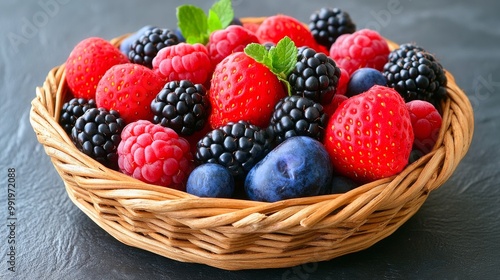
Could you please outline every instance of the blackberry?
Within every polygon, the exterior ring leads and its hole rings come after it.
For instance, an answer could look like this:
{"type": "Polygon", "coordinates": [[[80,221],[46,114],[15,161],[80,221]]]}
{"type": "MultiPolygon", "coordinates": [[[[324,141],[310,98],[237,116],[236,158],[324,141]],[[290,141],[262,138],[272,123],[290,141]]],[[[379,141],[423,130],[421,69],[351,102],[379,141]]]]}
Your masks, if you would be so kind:
{"type": "Polygon", "coordinates": [[[348,13],[336,8],[322,8],[310,15],[309,28],[317,43],[321,44],[329,49],[331,46],[340,35],[354,33],[356,30],[356,26],[348,13]]]}
{"type": "Polygon", "coordinates": [[[156,97],[151,103],[151,109],[154,115],[153,122],[172,129],[183,136],[191,135],[195,132],[201,130],[204,126],[208,117],[209,103],[205,87],[201,84],[193,84],[191,81],[185,80],[173,81],[166,83],[163,89],[158,93],[156,97]]]}
{"type": "Polygon", "coordinates": [[[68,135],[70,135],[73,127],[77,119],[87,111],[88,109],[97,107],[94,99],[88,100],[84,98],[74,98],[69,101],[63,104],[60,114],[59,123],[61,125],[68,135]]]}
{"type": "Polygon", "coordinates": [[[117,164],[117,148],[121,139],[121,132],[125,125],[124,120],[120,117],[118,112],[113,110],[109,111],[103,108],[92,108],[87,110],[84,114],[77,119],[71,133],[71,137],[76,147],[82,152],[101,163],[112,168],[116,168],[117,164]]]}
{"type": "Polygon", "coordinates": [[[195,156],[196,160],[200,163],[216,163],[228,168],[232,175],[238,178],[243,178],[257,162],[261,160],[269,151],[271,147],[271,138],[266,130],[260,128],[245,121],[240,121],[236,122],[231,122],[219,128],[208,132],[197,144],[197,148],[195,156]]]}
{"type": "Polygon", "coordinates": [[[297,62],[292,72],[289,74],[288,79],[291,89],[293,95],[300,95],[322,104],[328,104],[331,100],[336,90],[341,73],[340,68],[336,66],[335,61],[323,53],[318,53],[313,49],[308,47],[304,47],[299,49],[297,57],[297,62]]]}
{"type": "Polygon", "coordinates": [[[276,105],[270,123],[270,127],[277,143],[281,143],[286,139],[295,136],[309,136],[321,142],[324,132],[324,127],[326,126],[327,116],[324,112],[322,105],[307,98],[295,95],[282,98],[276,105]]]}
{"type": "Polygon", "coordinates": [[[128,54],[128,57],[131,62],[143,65],[149,68],[152,68],[152,63],[153,59],[157,54],[160,50],[166,47],[178,44],[180,41],[178,37],[175,33],[176,32],[169,29],[157,28],[152,29],[148,30],[133,43],[132,42],[131,48],[128,54]]]}
{"type": "Polygon", "coordinates": [[[387,80],[389,86],[393,88],[400,93],[407,103],[412,100],[425,100],[437,106],[441,100],[445,99],[447,94],[446,91],[447,78],[444,70],[442,66],[433,55],[422,48],[412,44],[402,44],[399,48],[392,51],[389,55],[388,61],[384,66],[383,73],[387,80]]]}

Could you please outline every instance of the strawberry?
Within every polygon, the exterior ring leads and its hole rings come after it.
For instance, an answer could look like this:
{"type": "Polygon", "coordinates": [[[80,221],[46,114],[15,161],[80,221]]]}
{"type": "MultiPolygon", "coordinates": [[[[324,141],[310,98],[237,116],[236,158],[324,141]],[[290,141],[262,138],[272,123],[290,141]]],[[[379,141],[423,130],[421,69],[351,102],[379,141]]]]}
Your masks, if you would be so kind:
{"type": "Polygon", "coordinates": [[[273,111],[274,106],[280,99],[286,95],[283,86],[276,76],[264,65],[255,61],[255,60],[243,52],[237,52],[230,55],[217,65],[214,71],[209,92],[209,99],[211,104],[212,110],[209,120],[211,127],[214,129],[232,121],[244,120],[260,127],[267,126],[273,111]]]}
{"type": "Polygon", "coordinates": [[[392,88],[376,85],[366,92],[352,97],[342,103],[329,120],[325,134],[324,144],[330,156],[335,169],[341,174],[360,182],[367,182],[391,176],[401,172],[407,164],[412,147],[414,138],[409,112],[402,97],[392,88]]]}
{"type": "Polygon", "coordinates": [[[164,85],[164,81],[150,69],[142,65],[129,63],[112,66],[104,75],[97,85],[96,94],[96,103],[98,107],[102,107],[111,110],[118,111],[127,124],[141,119],[146,120],[152,120],[153,114],[150,108],[150,104],[164,85]]]}
{"type": "Polygon", "coordinates": [[[280,14],[268,17],[261,23],[256,32],[256,34],[262,44],[267,43],[277,43],[283,38],[287,36],[294,42],[297,47],[309,46],[318,52],[322,52],[328,54],[329,50],[324,47],[320,47],[307,27],[300,21],[290,16],[280,14]]]}
{"type": "Polygon", "coordinates": [[[209,119],[210,125],[214,129],[231,122],[242,120],[260,127],[266,127],[269,123],[275,104],[282,98],[286,96],[286,92],[281,81],[286,81],[286,77],[291,71],[296,62],[297,49],[290,38],[286,38],[268,51],[263,45],[252,43],[246,47],[244,52],[237,52],[228,56],[217,65],[214,71],[208,96],[211,104],[212,111],[209,119]]]}
{"type": "Polygon", "coordinates": [[[66,61],[66,80],[69,88],[73,93],[74,97],[79,98],[94,99],[97,85],[101,78],[109,68],[115,65],[128,62],[128,58],[109,42],[99,37],[90,37],[79,42],[73,49],[66,61]]]}

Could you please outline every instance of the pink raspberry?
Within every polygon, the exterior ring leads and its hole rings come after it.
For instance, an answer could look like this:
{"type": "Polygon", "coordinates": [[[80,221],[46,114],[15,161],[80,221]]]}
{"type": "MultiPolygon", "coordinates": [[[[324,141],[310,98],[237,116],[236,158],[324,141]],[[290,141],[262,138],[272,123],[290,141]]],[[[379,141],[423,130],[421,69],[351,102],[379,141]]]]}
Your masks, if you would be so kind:
{"type": "Polygon", "coordinates": [[[157,125],[145,120],[140,120],[129,124],[124,128],[121,134],[122,139],[117,149],[118,157],[118,164],[120,171],[137,179],[147,183],[183,190],[189,174],[193,167],[192,155],[188,141],[181,137],[172,129],[157,125]]]}
{"type": "Polygon", "coordinates": [[[207,45],[207,49],[212,63],[213,70],[217,64],[230,54],[234,52],[238,52],[243,51],[246,46],[251,43],[259,43],[259,40],[255,34],[242,26],[236,25],[231,25],[226,28],[222,30],[218,30],[211,33],[209,41],[207,45]]]}
{"type": "Polygon", "coordinates": [[[330,48],[330,55],[336,62],[338,66],[345,69],[351,75],[356,69],[368,67],[382,71],[385,64],[388,60],[388,56],[390,52],[388,45],[385,39],[376,31],[368,29],[363,29],[350,34],[344,34],[339,37],[330,48]]]}
{"type": "Polygon", "coordinates": [[[435,107],[429,102],[421,100],[412,100],[414,101],[407,102],[406,105],[409,111],[414,134],[414,141],[413,148],[419,150],[423,153],[426,154],[432,150],[438,138],[442,122],[442,117],[435,107]]]}
{"type": "Polygon", "coordinates": [[[206,47],[200,43],[195,44],[179,43],[179,44],[166,47],[159,51],[153,60],[153,69],[156,73],[167,81],[189,80],[195,84],[206,84],[210,77],[211,73],[211,61],[206,47]]]}

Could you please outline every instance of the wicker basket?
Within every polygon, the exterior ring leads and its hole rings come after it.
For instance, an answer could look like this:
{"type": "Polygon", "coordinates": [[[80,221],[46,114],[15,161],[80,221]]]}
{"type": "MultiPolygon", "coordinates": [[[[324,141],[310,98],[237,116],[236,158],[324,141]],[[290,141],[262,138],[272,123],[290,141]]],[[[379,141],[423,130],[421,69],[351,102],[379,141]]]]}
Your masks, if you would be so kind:
{"type": "MultiPolygon", "coordinates": [[[[404,169],[399,175],[369,183],[344,194],[331,195],[294,199],[270,203],[231,199],[200,198],[180,191],[143,183],[128,176],[107,168],[78,151],[58,122],[59,112],[67,92],[65,77],[65,64],[50,70],[42,87],[37,87],[30,115],[30,120],[36,135],[63,181],[70,199],[97,224],[122,243],[149,251],[178,261],[200,263],[228,270],[288,267],[300,264],[326,260],[365,249],[392,233],[417,212],[431,191],[442,185],[452,174],[470,146],[473,133],[473,113],[471,105],[465,94],[455,83],[453,76],[447,71],[449,98],[442,103],[443,121],[438,141],[432,151],[404,169]]],[[[126,35],[111,41],[117,46],[126,35]]],[[[248,22],[260,22],[260,18],[244,20],[248,22]]],[[[392,49],[398,47],[395,43],[388,41],[392,49]]]]}

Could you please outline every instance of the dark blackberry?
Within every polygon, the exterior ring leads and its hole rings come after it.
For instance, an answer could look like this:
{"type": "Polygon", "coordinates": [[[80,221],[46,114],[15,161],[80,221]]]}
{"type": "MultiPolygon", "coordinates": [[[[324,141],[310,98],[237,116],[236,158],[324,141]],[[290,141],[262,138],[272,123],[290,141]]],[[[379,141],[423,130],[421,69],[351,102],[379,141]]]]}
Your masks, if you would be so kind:
{"type": "Polygon", "coordinates": [[[447,95],[446,90],[447,78],[444,70],[442,66],[437,60],[434,55],[426,51],[421,47],[411,44],[402,44],[399,48],[392,51],[389,55],[388,62],[384,65],[383,74],[387,79],[388,85],[400,93],[407,103],[412,100],[425,100],[437,106],[441,100],[445,99],[447,95]]]}
{"type": "Polygon", "coordinates": [[[318,53],[313,49],[308,47],[304,47],[299,49],[297,57],[297,62],[292,72],[289,74],[288,79],[291,87],[292,95],[300,95],[322,104],[328,104],[331,100],[336,90],[341,73],[340,69],[332,59],[323,53],[318,53]]]}
{"type": "Polygon", "coordinates": [[[197,150],[195,156],[196,160],[200,163],[215,163],[220,164],[228,168],[233,176],[239,178],[243,178],[257,162],[261,160],[269,151],[271,147],[271,140],[267,131],[260,128],[245,121],[231,122],[217,129],[215,129],[206,134],[197,144],[197,150]]]}
{"type": "Polygon", "coordinates": [[[116,151],[120,141],[121,141],[121,132],[125,125],[124,120],[120,117],[118,112],[113,110],[109,111],[102,108],[92,108],[87,110],[84,114],[77,119],[71,133],[71,137],[75,145],[80,151],[101,163],[112,168],[116,168],[117,164],[117,155],[116,151]]]}
{"type": "Polygon", "coordinates": [[[73,127],[76,121],[79,117],[85,113],[85,111],[91,108],[97,108],[96,103],[94,99],[89,100],[82,98],[74,98],[69,101],[63,104],[60,114],[59,123],[61,125],[68,135],[70,135],[73,127]]]}
{"type": "Polygon", "coordinates": [[[153,122],[172,129],[183,136],[191,135],[195,132],[203,128],[208,117],[209,105],[208,97],[206,95],[206,90],[204,86],[200,84],[194,84],[186,79],[179,81],[173,81],[166,83],[163,89],[158,93],[156,97],[151,103],[151,109],[154,115],[153,122]]]}
{"type": "Polygon", "coordinates": [[[320,141],[321,141],[324,133],[324,129],[326,125],[327,117],[323,110],[323,106],[307,98],[295,95],[282,98],[276,105],[271,119],[269,128],[273,131],[273,134],[277,143],[281,143],[286,139],[295,136],[308,136],[320,141]]]}
{"type": "Polygon", "coordinates": [[[356,30],[356,26],[348,13],[336,8],[322,8],[310,15],[309,28],[317,43],[321,44],[329,49],[331,46],[340,35],[354,33],[356,30]]]}
{"type": "Polygon", "coordinates": [[[166,47],[178,44],[180,41],[178,37],[173,30],[158,28],[154,28],[150,30],[146,30],[144,34],[131,45],[131,49],[128,54],[128,57],[131,62],[143,65],[152,68],[152,63],[153,59],[157,54],[160,50],[166,47]]]}

